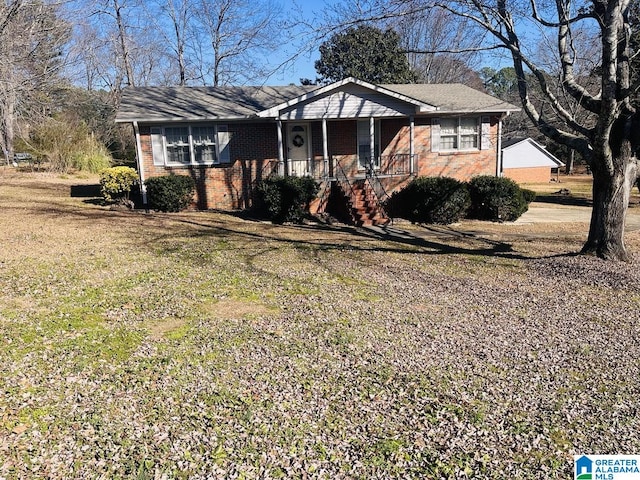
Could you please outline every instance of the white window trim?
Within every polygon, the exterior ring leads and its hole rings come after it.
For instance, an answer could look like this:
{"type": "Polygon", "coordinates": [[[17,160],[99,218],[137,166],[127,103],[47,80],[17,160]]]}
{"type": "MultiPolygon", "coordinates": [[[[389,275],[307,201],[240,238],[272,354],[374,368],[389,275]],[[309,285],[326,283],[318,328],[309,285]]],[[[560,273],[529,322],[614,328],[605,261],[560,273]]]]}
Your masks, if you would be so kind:
{"type": "MultiPolygon", "coordinates": [[[[186,125],[188,132],[188,143],[182,146],[189,146],[189,163],[174,162],[170,162],[167,148],[166,129],[171,128],[185,128],[185,124],[168,124],[166,125],[150,127],[150,135],[153,135],[153,129],[159,129],[162,137],[162,162],[157,162],[154,157],[154,165],[168,167],[185,167],[208,166],[224,164],[230,163],[228,160],[222,160],[220,140],[222,131],[228,135],[228,128],[226,124],[190,124],[186,125]],[[197,162],[195,158],[195,149],[196,145],[194,144],[192,127],[213,127],[215,138],[215,160],[212,162],[197,162]]],[[[228,143],[225,147],[228,148],[228,143]]]]}
{"type": "MultiPolygon", "coordinates": [[[[381,139],[381,119],[374,119],[374,143],[373,154],[375,158],[374,165],[374,170],[379,170],[381,161],[380,162],[381,153],[379,150],[377,156],[375,156],[375,147],[377,146],[380,151],[381,139]]],[[[357,160],[358,170],[363,172],[367,168],[362,166],[362,161],[360,157],[360,141],[358,125],[359,122],[368,122],[370,125],[371,119],[356,119],[356,144],[357,160]]]]}
{"type": "Polygon", "coordinates": [[[473,116],[460,116],[456,117],[441,117],[440,123],[439,142],[439,151],[444,152],[473,152],[481,150],[481,118],[473,116]],[[461,120],[464,118],[473,118],[476,122],[476,130],[475,134],[476,138],[476,146],[469,148],[460,148],[462,136],[469,136],[468,134],[462,135],[461,132],[461,120]],[[456,142],[458,146],[457,148],[444,148],[442,140],[443,137],[453,137],[453,134],[443,134],[441,124],[443,119],[455,119],[457,123],[455,137],[456,135],[456,142]]]}

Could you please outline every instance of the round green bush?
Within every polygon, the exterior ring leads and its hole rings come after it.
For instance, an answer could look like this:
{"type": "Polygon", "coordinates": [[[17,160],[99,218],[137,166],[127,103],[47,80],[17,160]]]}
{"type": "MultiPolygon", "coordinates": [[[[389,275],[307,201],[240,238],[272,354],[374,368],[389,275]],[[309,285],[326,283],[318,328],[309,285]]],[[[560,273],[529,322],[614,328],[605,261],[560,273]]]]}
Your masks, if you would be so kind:
{"type": "Polygon", "coordinates": [[[101,194],[105,202],[109,203],[113,202],[122,203],[126,203],[129,199],[129,195],[133,186],[138,183],[138,174],[134,168],[123,166],[119,166],[102,169],[99,174],[100,182],[101,194]]]}
{"type": "Polygon", "coordinates": [[[276,223],[292,222],[300,223],[308,213],[309,205],[318,193],[319,185],[310,177],[274,176],[263,180],[257,185],[257,196],[254,211],[259,215],[267,218],[276,223]]]}
{"type": "MultiPolygon", "coordinates": [[[[513,180],[503,177],[487,176],[474,177],[469,183],[469,190],[471,197],[471,207],[469,212],[469,216],[476,219],[496,221],[514,221],[528,210],[528,202],[522,189],[513,180]]],[[[529,199],[531,194],[526,194],[529,199]]]]}
{"type": "Polygon", "coordinates": [[[178,212],[187,208],[192,202],[195,191],[195,182],[190,176],[182,175],[168,175],[170,176],[151,177],[145,181],[147,192],[147,197],[150,208],[166,212],[178,212]]]}
{"type": "Polygon", "coordinates": [[[450,224],[458,221],[465,215],[470,203],[470,197],[466,184],[450,177],[418,177],[413,180],[403,189],[393,194],[387,206],[391,216],[407,219],[415,223],[442,224],[450,224]]]}

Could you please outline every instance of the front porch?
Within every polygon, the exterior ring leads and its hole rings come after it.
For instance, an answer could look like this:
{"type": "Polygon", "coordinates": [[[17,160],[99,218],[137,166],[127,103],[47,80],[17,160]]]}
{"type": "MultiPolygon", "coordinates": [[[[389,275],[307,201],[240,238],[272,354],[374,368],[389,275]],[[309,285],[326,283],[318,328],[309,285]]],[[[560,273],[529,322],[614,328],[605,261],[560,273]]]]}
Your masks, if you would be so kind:
{"type": "Polygon", "coordinates": [[[290,122],[277,120],[277,167],[274,172],[280,175],[309,176],[319,180],[337,177],[342,174],[349,178],[363,178],[372,172],[379,176],[412,175],[417,171],[415,145],[415,127],[413,117],[384,119],[370,117],[345,120],[294,121],[290,122]]]}

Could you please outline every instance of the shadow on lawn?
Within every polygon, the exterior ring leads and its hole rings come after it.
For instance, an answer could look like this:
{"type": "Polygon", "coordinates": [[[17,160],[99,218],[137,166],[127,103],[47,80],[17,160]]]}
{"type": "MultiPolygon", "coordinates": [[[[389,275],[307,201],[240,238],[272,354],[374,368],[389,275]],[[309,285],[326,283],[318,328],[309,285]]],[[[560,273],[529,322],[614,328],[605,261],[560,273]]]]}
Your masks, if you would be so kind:
{"type": "Polygon", "coordinates": [[[550,194],[548,195],[536,195],[535,202],[542,203],[563,205],[576,206],[584,206],[591,207],[593,202],[590,199],[582,197],[575,197],[571,195],[550,194]]]}
{"type": "Polygon", "coordinates": [[[193,233],[194,237],[227,236],[241,236],[273,242],[280,242],[304,247],[312,245],[322,250],[351,251],[371,251],[401,253],[444,254],[456,254],[494,256],[516,259],[527,259],[531,258],[514,251],[510,243],[496,241],[471,233],[462,232],[448,227],[424,227],[425,235],[408,232],[394,227],[380,227],[358,228],[346,225],[313,224],[309,225],[288,225],[284,226],[265,223],[265,228],[258,232],[250,232],[221,225],[212,225],[187,219],[180,219],[179,222],[204,229],[193,233]],[[307,233],[308,239],[291,238],[287,233],[291,234],[292,229],[307,233]],[[450,244],[454,242],[478,243],[477,247],[467,247],[450,244]],[[343,239],[322,237],[322,234],[332,234],[347,235],[343,239]],[[366,241],[382,241],[387,242],[384,247],[379,244],[363,243],[366,241]],[[414,248],[402,248],[397,244],[409,246],[414,248]]]}
{"type": "MultiPolygon", "coordinates": [[[[213,237],[254,239],[274,243],[290,244],[303,248],[313,247],[326,251],[370,251],[400,253],[417,253],[429,255],[454,254],[493,256],[514,259],[526,259],[531,258],[514,251],[511,243],[484,238],[481,234],[458,231],[451,227],[426,226],[420,231],[408,232],[392,226],[384,227],[359,228],[341,224],[276,225],[251,218],[244,213],[236,215],[226,213],[228,221],[203,212],[196,217],[190,212],[183,214],[146,214],[139,210],[118,212],[95,208],[79,208],[71,204],[43,200],[42,204],[31,207],[34,213],[58,216],[63,215],[91,222],[99,221],[109,222],[117,219],[122,227],[131,221],[132,234],[138,228],[144,231],[145,243],[151,244],[185,236],[196,239],[213,237]],[[257,231],[255,225],[261,226],[257,231]]],[[[90,190],[78,189],[74,193],[79,199],[94,192],[90,190]]]]}

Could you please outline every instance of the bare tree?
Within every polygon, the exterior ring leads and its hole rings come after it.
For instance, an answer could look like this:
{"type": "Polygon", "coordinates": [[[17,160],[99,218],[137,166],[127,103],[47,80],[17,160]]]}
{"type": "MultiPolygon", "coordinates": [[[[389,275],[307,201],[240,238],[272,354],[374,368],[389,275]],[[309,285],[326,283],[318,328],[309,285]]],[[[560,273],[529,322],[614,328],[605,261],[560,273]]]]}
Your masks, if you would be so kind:
{"type": "Polygon", "coordinates": [[[481,59],[479,47],[483,36],[470,34],[469,30],[474,26],[468,21],[461,20],[451,13],[441,9],[431,9],[424,11],[414,11],[410,10],[405,14],[386,22],[398,32],[403,40],[403,46],[407,54],[411,66],[418,76],[418,81],[426,83],[439,83],[460,82],[477,88],[481,83],[478,76],[475,72],[481,59]],[[454,55],[447,52],[451,51],[464,52],[454,55]]]}
{"type": "Polygon", "coordinates": [[[31,119],[43,114],[50,105],[49,93],[59,79],[59,72],[63,64],[62,53],[63,47],[68,38],[68,26],[58,17],[58,5],[45,3],[41,0],[29,1],[14,0],[0,4],[0,80],[0,143],[7,163],[13,160],[16,128],[20,126],[18,119],[31,119]]]}
{"type": "MultiPolygon", "coordinates": [[[[640,146],[640,124],[635,100],[640,86],[640,81],[632,79],[632,58],[629,16],[631,0],[386,0],[360,0],[369,6],[372,18],[397,18],[417,14],[427,15],[434,10],[444,11],[474,25],[482,31],[483,48],[506,51],[516,72],[518,94],[524,111],[531,122],[545,136],[580,153],[590,166],[593,173],[593,207],[588,238],[581,252],[596,255],[606,259],[629,260],[624,238],[625,219],[631,190],[638,177],[637,153],[640,146]],[[597,54],[583,55],[578,47],[581,36],[597,45],[597,54]],[[586,73],[594,64],[598,66],[596,89],[586,73]],[[537,90],[545,101],[537,103],[532,100],[532,93],[537,90]],[[548,61],[552,51],[555,62],[548,61]]],[[[445,48],[448,53],[468,53],[468,48],[445,48]]]]}
{"type": "Polygon", "coordinates": [[[593,0],[577,2],[558,0],[544,8],[534,0],[523,4],[501,0],[486,2],[472,0],[468,2],[435,3],[435,6],[473,20],[510,52],[518,81],[518,90],[523,108],[530,120],[546,136],[581,153],[590,165],[593,173],[593,207],[589,235],[582,252],[596,254],[606,259],[630,260],[624,241],[625,218],[631,190],[637,179],[638,124],[636,106],[632,103],[639,85],[630,84],[630,42],[628,16],[629,0],[593,0]],[[592,114],[578,117],[575,110],[571,110],[550,84],[547,73],[539,67],[533,54],[524,49],[525,44],[516,19],[516,12],[521,12],[533,19],[535,27],[543,31],[552,29],[556,39],[555,50],[560,68],[557,73],[562,89],[582,110],[592,114]],[[575,33],[579,30],[592,32],[593,37],[599,37],[601,73],[596,90],[584,83],[579,71],[581,60],[575,42],[575,33]],[[534,82],[546,99],[545,109],[537,107],[529,99],[534,82]],[[551,121],[548,111],[552,112],[555,121],[551,121]]]}
{"type": "Polygon", "coordinates": [[[199,19],[201,35],[200,39],[200,49],[201,80],[206,84],[211,83],[215,86],[233,83],[240,84],[254,77],[262,76],[266,73],[269,53],[278,44],[279,32],[277,28],[278,8],[269,0],[199,0],[198,7],[200,11],[199,19]],[[204,46],[207,41],[208,47],[204,46]]]}
{"type": "Polygon", "coordinates": [[[162,38],[167,50],[167,55],[176,66],[177,70],[177,81],[168,83],[176,84],[183,86],[194,78],[191,66],[195,56],[193,54],[195,43],[197,28],[195,28],[195,17],[198,13],[195,4],[192,0],[158,0],[154,3],[150,2],[145,6],[146,12],[149,17],[149,21],[154,27],[154,31],[162,38]]]}
{"type": "Polygon", "coordinates": [[[167,42],[158,41],[159,36],[170,35],[167,24],[151,21],[151,15],[147,14],[148,4],[137,0],[74,0],[68,11],[75,24],[73,40],[71,51],[74,58],[74,68],[70,70],[69,74],[74,82],[85,84],[88,90],[106,90],[112,93],[115,105],[117,105],[121,90],[127,86],[142,86],[158,84],[167,85],[175,85],[178,81],[177,69],[172,64],[167,42]]]}

